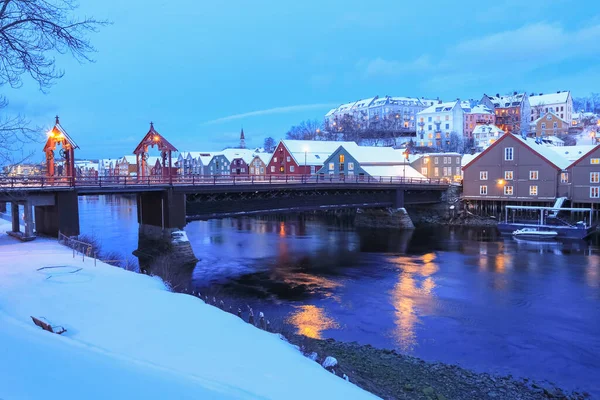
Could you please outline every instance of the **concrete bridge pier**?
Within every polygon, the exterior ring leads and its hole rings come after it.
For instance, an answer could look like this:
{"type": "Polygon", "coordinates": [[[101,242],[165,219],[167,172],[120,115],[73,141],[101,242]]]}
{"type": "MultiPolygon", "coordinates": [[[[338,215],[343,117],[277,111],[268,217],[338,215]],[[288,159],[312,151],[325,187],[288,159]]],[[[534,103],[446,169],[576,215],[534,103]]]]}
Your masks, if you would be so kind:
{"type": "Polygon", "coordinates": [[[7,211],[7,209],[6,202],[0,202],[0,213],[6,213],[7,211]]]}
{"type": "Polygon", "coordinates": [[[182,193],[174,193],[171,188],[163,191],[145,192],[137,194],[137,209],[139,228],[138,248],[135,253],[140,259],[140,264],[147,263],[161,256],[168,256],[172,264],[183,265],[196,264],[198,260],[195,256],[186,235],[183,230],[186,224],[186,195],[182,193]]]}
{"type": "Polygon", "coordinates": [[[54,237],[58,237],[59,232],[67,236],[76,236],[80,234],[79,216],[78,209],[78,195],[76,191],[65,191],[54,193],[56,194],[31,196],[27,199],[35,206],[35,224],[37,233],[54,237]]]}
{"type": "Polygon", "coordinates": [[[392,197],[391,202],[393,207],[385,209],[380,208],[364,209],[359,209],[355,217],[354,225],[358,227],[367,228],[401,229],[401,230],[414,229],[415,227],[408,213],[404,207],[405,203],[405,189],[397,189],[391,192],[392,197]]]}
{"type": "Polygon", "coordinates": [[[33,213],[33,206],[30,200],[28,199],[22,201],[11,201],[11,220],[12,226],[11,231],[6,233],[23,241],[29,241],[35,239],[33,213]],[[21,203],[23,206],[23,220],[24,230],[21,232],[21,217],[19,207],[21,203]]]}

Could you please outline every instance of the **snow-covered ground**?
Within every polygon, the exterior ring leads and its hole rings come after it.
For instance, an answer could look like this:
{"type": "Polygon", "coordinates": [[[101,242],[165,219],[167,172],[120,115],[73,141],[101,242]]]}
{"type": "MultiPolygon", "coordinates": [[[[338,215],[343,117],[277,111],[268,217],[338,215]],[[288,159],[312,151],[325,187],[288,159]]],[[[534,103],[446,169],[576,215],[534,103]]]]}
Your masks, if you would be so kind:
{"type": "Polygon", "coordinates": [[[352,384],[336,377],[277,337],[252,327],[235,316],[208,305],[192,296],[168,292],[160,280],[99,263],[95,267],[92,259],[72,258],[72,252],[52,240],[38,238],[34,242],[21,243],[4,234],[10,225],[0,219],[0,399],[29,399],[50,398],[73,399],[189,399],[319,399],[323,398],[366,399],[375,397],[352,384]],[[54,325],[63,325],[68,331],[61,336],[44,331],[33,324],[29,316],[43,317],[54,325]],[[67,267],[38,270],[50,266],[67,267]]]}

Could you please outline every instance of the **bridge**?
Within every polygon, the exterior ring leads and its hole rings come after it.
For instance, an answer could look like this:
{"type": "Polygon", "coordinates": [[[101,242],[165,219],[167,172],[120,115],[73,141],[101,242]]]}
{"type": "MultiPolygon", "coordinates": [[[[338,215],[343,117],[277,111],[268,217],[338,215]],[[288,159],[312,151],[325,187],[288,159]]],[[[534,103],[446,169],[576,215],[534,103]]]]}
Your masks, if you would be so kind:
{"type": "Polygon", "coordinates": [[[35,237],[33,230],[34,220],[37,233],[56,237],[60,232],[68,236],[79,235],[78,196],[89,195],[133,194],[137,196],[138,221],[140,225],[153,227],[163,231],[171,229],[182,229],[189,220],[217,218],[245,215],[352,208],[370,208],[393,207],[440,202],[442,194],[448,187],[448,182],[442,180],[417,178],[356,176],[346,177],[336,175],[326,176],[316,174],[308,176],[281,176],[277,175],[261,177],[235,176],[144,176],[72,177],[44,176],[12,177],[0,174],[0,209],[11,203],[12,225],[12,234],[24,240],[29,240],[35,237]],[[19,205],[23,206],[24,233],[20,231],[19,205]]]}

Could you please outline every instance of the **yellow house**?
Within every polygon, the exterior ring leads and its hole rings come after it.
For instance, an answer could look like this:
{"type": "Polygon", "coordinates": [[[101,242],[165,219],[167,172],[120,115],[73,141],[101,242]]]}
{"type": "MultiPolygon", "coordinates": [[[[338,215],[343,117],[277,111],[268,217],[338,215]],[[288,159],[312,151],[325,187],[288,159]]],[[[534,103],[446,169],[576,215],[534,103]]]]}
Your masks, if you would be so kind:
{"type": "Polygon", "coordinates": [[[532,128],[535,133],[536,137],[545,136],[555,136],[564,134],[568,134],[569,124],[565,121],[552,112],[547,112],[542,116],[532,122],[532,128]]]}

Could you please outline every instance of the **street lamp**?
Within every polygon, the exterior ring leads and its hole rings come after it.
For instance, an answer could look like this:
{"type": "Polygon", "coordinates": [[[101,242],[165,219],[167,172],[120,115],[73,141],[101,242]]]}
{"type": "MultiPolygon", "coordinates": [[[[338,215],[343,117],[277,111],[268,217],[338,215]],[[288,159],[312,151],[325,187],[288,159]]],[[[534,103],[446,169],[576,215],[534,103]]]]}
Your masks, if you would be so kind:
{"type": "Polygon", "coordinates": [[[308,147],[304,147],[305,160],[303,161],[305,161],[304,166],[305,167],[304,170],[304,174],[306,174],[307,164],[307,154],[309,149],[308,147]]]}

